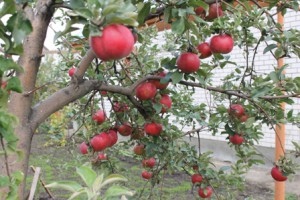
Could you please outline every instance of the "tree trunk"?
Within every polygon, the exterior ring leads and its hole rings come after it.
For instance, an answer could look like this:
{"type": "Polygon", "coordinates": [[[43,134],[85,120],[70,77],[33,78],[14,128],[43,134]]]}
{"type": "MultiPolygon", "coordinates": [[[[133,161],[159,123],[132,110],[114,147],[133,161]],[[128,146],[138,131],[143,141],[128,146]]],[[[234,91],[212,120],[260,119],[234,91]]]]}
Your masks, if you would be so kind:
{"type": "MultiPolygon", "coordinates": [[[[24,180],[19,189],[19,195],[20,199],[24,199],[25,191],[25,185],[28,168],[28,164],[31,145],[32,137],[38,125],[30,121],[31,117],[32,109],[33,94],[27,95],[22,95],[25,93],[33,90],[35,87],[37,75],[41,61],[43,48],[49,23],[53,15],[53,11],[51,8],[52,0],[45,0],[43,1],[38,1],[35,9],[30,12],[26,12],[27,16],[30,20],[33,28],[33,30],[26,38],[23,44],[24,52],[19,58],[18,63],[24,70],[24,72],[16,74],[20,79],[23,89],[23,94],[13,93],[11,95],[9,105],[9,111],[17,117],[19,121],[18,125],[15,130],[15,133],[19,139],[17,146],[17,148],[23,152],[24,158],[19,162],[15,162],[17,156],[9,156],[10,170],[12,171],[21,170],[24,174],[24,180]]],[[[2,162],[0,165],[1,174],[6,174],[3,164],[2,162]]]]}

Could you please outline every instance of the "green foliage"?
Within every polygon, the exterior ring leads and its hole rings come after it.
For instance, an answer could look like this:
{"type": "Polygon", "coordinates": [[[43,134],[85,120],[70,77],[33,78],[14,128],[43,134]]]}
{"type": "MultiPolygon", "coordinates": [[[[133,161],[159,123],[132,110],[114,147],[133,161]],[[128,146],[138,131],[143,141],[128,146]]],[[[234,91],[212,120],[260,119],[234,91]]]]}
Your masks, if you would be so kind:
{"type": "Polygon", "coordinates": [[[112,197],[127,196],[131,196],[135,193],[122,186],[118,185],[113,185],[106,189],[105,193],[103,195],[102,191],[105,186],[110,185],[117,182],[123,182],[128,180],[124,177],[117,174],[112,174],[104,178],[104,174],[97,175],[95,171],[89,166],[82,166],[76,169],[77,174],[81,177],[84,182],[85,182],[86,186],[82,186],[78,183],[73,181],[62,181],[54,182],[50,184],[46,185],[46,187],[51,188],[59,188],[73,192],[68,199],[73,199],[78,196],[83,197],[89,200],[105,199],[111,199],[112,197]]]}

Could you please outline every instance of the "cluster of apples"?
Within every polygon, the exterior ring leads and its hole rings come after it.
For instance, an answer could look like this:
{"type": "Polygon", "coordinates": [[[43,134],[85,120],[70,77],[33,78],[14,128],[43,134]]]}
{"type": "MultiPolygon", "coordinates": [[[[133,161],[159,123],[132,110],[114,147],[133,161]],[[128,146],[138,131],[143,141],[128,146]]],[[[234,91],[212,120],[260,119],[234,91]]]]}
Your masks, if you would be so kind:
{"type": "MultiPolygon", "coordinates": [[[[155,158],[151,157],[153,158],[145,159],[142,161],[142,165],[143,167],[152,169],[156,164],[156,162],[155,158]]],[[[146,170],[144,170],[141,174],[141,175],[144,179],[148,179],[152,178],[153,173],[146,170]]]]}
{"type": "MultiPolygon", "coordinates": [[[[208,186],[204,188],[200,187],[201,182],[202,184],[203,178],[199,173],[196,173],[191,176],[191,181],[195,186],[199,186],[198,191],[199,196],[203,198],[210,198],[213,192],[213,190],[211,186],[208,186]]],[[[198,170],[198,166],[193,166],[193,168],[195,171],[198,170]]]]}

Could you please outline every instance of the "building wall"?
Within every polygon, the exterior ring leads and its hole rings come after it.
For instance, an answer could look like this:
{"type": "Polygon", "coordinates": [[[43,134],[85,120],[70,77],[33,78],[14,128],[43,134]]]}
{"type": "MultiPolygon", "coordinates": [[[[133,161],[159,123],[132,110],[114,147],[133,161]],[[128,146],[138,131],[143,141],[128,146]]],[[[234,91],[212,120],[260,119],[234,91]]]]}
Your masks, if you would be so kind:
{"type": "MultiPolygon", "coordinates": [[[[257,55],[255,61],[255,69],[260,73],[268,73],[273,70],[277,65],[276,60],[272,57],[271,53],[263,54],[263,50],[267,46],[262,44],[258,50],[257,55]]],[[[298,127],[291,124],[286,124],[286,149],[294,149],[291,141],[300,142],[300,131],[298,127]]],[[[291,58],[286,58],[284,63],[290,64],[286,71],[286,77],[295,77],[300,75],[300,59],[294,56],[291,58]]],[[[264,138],[260,140],[259,145],[266,147],[275,147],[275,134],[273,130],[266,126],[263,128],[264,138]]],[[[285,15],[285,29],[294,28],[300,29],[300,17],[299,13],[290,12],[285,15]]],[[[221,79],[228,74],[231,73],[234,68],[233,66],[228,66],[228,65],[221,69],[214,70],[214,85],[221,85],[222,83],[221,79]]],[[[246,63],[244,56],[239,48],[240,47],[235,47],[230,56],[230,60],[239,63],[246,63]]],[[[195,97],[195,103],[207,102],[206,97],[210,94],[205,92],[201,89],[197,89],[195,97]]],[[[202,133],[201,137],[206,139],[221,140],[225,141],[225,136],[218,135],[213,137],[210,133],[202,133]]],[[[293,100],[297,103],[292,106],[287,105],[286,107],[287,111],[294,108],[294,114],[298,113],[300,109],[300,102],[298,98],[293,100]]],[[[254,34],[257,30],[253,30],[254,34]]],[[[207,62],[205,58],[204,62],[207,62]]]]}

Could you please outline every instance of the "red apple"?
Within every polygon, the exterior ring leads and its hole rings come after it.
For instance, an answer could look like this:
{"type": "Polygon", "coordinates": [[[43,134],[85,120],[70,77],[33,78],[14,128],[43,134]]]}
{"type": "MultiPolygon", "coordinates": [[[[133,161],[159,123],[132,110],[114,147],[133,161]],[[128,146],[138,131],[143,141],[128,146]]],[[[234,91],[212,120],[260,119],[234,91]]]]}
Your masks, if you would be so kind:
{"type": "Polygon", "coordinates": [[[208,186],[209,187],[203,188],[205,189],[199,188],[198,193],[200,197],[205,198],[209,198],[212,194],[213,190],[212,187],[208,186]]]}
{"type": "Polygon", "coordinates": [[[249,116],[246,114],[244,114],[240,117],[239,118],[240,122],[246,122],[248,120],[249,116]]]}
{"type": "Polygon", "coordinates": [[[117,143],[118,139],[117,131],[113,129],[110,129],[107,133],[110,138],[110,145],[109,143],[108,147],[112,147],[113,145],[117,143]]]}
{"type": "Polygon", "coordinates": [[[152,177],[152,173],[147,171],[143,171],[142,174],[141,174],[144,179],[150,179],[152,177]]]}
{"type": "Polygon", "coordinates": [[[145,158],[142,162],[143,167],[147,167],[152,168],[155,166],[156,162],[156,160],[152,157],[153,158],[146,159],[145,158]]]}
{"type": "Polygon", "coordinates": [[[115,101],[113,105],[113,109],[116,113],[120,113],[128,111],[129,109],[128,105],[125,103],[120,103],[116,101],[116,103],[115,101]]]}
{"type": "Polygon", "coordinates": [[[161,105],[162,103],[162,108],[161,113],[163,113],[167,112],[167,110],[171,108],[172,104],[172,100],[171,99],[167,94],[163,94],[160,100],[161,105]]]}
{"type": "Polygon", "coordinates": [[[199,169],[200,168],[196,165],[195,165],[191,167],[194,169],[192,170],[198,171],[199,169]]]}
{"type": "Polygon", "coordinates": [[[286,181],[288,177],[283,175],[283,173],[279,168],[278,166],[274,166],[271,171],[271,176],[272,176],[274,180],[282,182],[282,181],[286,181]]]}
{"type": "Polygon", "coordinates": [[[201,55],[200,56],[201,59],[204,59],[211,56],[212,54],[209,44],[210,43],[204,42],[202,43],[200,43],[197,47],[198,50],[201,55]]]}
{"type": "Polygon", "coordinates": [[[219,2],[219,5],[216,4],[218,3],[212,3],[214,4],[210,4],[209,9],[209,14],[204,18],[207,20],[212,20],[219,17],[223,16],[223,11],[221,6],[219,2]]]}
{"type": "Polygon", "coordinates": [[[205,12],[204,8],[200,6],[201,7],[197,7],[195,10],[196,15],[200,16],[201,15],[205,13],[205,12]]]}
{"type": "Polygon", "coordinates": [[[137,155],[143,155],[145,152],[145,147],[142,143],[141,145],[136,145],[133,150],[135,151],[133,152],[137,155]]]}
{"type": "Polygon", "coordinates": [[[229,140],[232,144],[237,145],[241,145],[244,141],[244,140],[243,136],[240,135],[236,133],[237,134],[232,135],[234,136],[229,136],[229,140]]]}
{"type": "Polygon", "coordinates": [[[144,129],[147,134],[153,136],[159,136],[163,128],[164,127],[160,124],[158,124],[153,122],[151,123],[147,123],[144,125],[144,129]]]}
{"type": "Polygon", "coordinates": [[[78,69],[75,67],[73,67],[69,69],[68,73],[70,77],[72,77],[76,71],[78,69]]]}
{"type": "Polygon", "coordinates": [[[118,131],[121,135],[126,136],[132,135],[131,134],[133,130],[131,124],[127,122],[126,122],[124,123],[120,126],[118,127],[118,131]]]}
{"type": "Polygon", "coordinates": [[[95,151],[100,151],[104,150],[107,146],[108,142],[109,138],[108,140],[104,135],[104,137],[99,135],[99,134],[95,136],[91,139],[90,143],[92,147],[94,150],[95,151]]]}
{"type": "Polygon", "coordinates": [[[191,176],[191,180],[193,184],[197,183],[201,183],[203,178],[202,177],[200,174],[194,174],[191,176]]]}
{"type": "Polygon", "coordinates": [[[154,84],[153,84],[149,82],[143,82],[145,83],[141,83],[136,89],[136,95],[138,99],[142,100],[146,100],[153,99],[155,97],[157,90],[154,84]]]}
{"type": "Polygon", "coordinates": [[[83,154],[87,154],[88,152],[88,145],[84,142],[81,143],[79,149],[80,147],[80,152],[83,154]]]}
{"type": "Polygon", "coordinates": [[[99,153],[98,156],[98,160],[107,160],[107,155],[103,153],[99,153]]]}
{"type": "Polygon", "coordinates": [[[243,106],[240,104],[231,104],[229,110],[228,108],[228,112],[230,115],[234,115],[234,116],[239,118],[239,117],[243,116],[245,111],[243,106]]]}
{"type": "MultiPolygon", "coordinates": [[[[163,83],[165,84],[160,83],[160,80],[150,80],[149,82],[155,85],[156,88],[161,90],[166,89],[169,83],[163,83]]],[[[161,72],[157,74],[155,74],[161,77],[165,77],[167,74],[167,72],[161,72]]]]}
{"type": "Polygon", "coordinates": [[[219,53],[226,54],[231,52],[233,48],[234,44],[234,42],[231,36],[227,34],[220,34],[212,37],[210,43],[210,48],[213,53],[219,53]]]}
{"type": "Polygon", "coordinates": [[[107,95],[107,91],[100,91],[100,93],[102,96],[106,96],[107,95]]]}
{"type": "Polygon", "coordinates": [[[100,110],[96,111],[96,112],[92,117],[92,119],[98,123],[98,124],[102,124],[106,119],[106,116],[104,111],[103,110],[100,110]]]}
{"type": "Polygon", "coordinates": [[[132,33],[126,26],[119,24],[112,24],[105,26],[102,32],[102,36],[92,36],[90,39],[90,43],[91,47],[98,58],[99,57],[101,60],[106,61],[120,59],[129,55],[133,49],[134,45],[134,37],[132,33]]]}
{"type": "Polygon", "coordinates": [[[192,53],[188,52],[184,53],[182,53],[177,59],[176,63],[179,69],[184,73],[191,73],[195,72],[199,69],[200,65],[200,60],[197,54],[192,53]]]}

